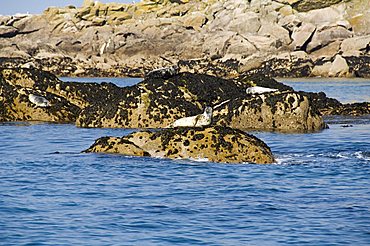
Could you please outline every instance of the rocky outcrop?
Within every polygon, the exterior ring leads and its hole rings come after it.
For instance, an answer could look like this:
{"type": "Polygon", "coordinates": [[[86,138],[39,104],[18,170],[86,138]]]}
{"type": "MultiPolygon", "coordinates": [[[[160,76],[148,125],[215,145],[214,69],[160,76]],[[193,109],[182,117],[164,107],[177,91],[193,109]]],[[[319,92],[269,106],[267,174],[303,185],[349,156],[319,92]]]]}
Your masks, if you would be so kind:
{"type": "Polygon", "coordinates": [[[229,126],[233,128],[251,130],[262,130],[260,129],[290,132],[307,132],[318,131],[324,129],[325,125],[321,116],[314,105],[307,97],[295,92],[274,92],[260,95],[254,95],[250,97],[246,97],[232,100],[216,110],[214,114],[215,121],[217,124],[229,126]]]}
{"type": "Polygon", "coordinates": [[[42,121],[64,123],[74,123],[80,111],[79,107],[71,103],[64,98],[40,89],[36,89],[28,88],[10,83],[0,75],[0,121],[42,121]],[[45,98],[51,103],[51,107],[38,107],[28,99],[30,94],[41,96],[45,98]]]}
{"type": "Polygon", "coordinates": [[[242,131],[225,127],[215,126],[216,127],[198,128],[185,128],[165,129],[157,131],[139,131],[120,138],[116,137],[105,137],[97,139],[93,145],[84,152],[92,152],[115,153],[132,156],[146,156],[176,159],[186,159],[205,160],[213,162],[234,163],[245,163],[249,162],[261,164],[273,163],[275,161],[270,149],[265,143],[257,138],[242,131]]]}
{"type": "Polygon", "coordinates": [[[315,107],[320,113],[320,114],[324,116],[335,115],[344,115],[359,116],[366,115],[370,114],[370,102],[356,103],[341,104],[338,100],[332,98],[328,98],[325,93],[321,92],[319,93],[305,92],[301,92],[302,95],[307,96],[312,103],[315,107]]]}
{"type": "Polygon", "coordinates": [[[249,77],[241,77],[237,80],[226,80],[206,75],[183,73],[166,80],[162,79],[147,79],[132,88],[126,93],[115,100],[98,103],[83,109],[77,121],[77,125],[84,127],[117,127],[140,128],[161,128],[169,125],[179,118],[201,114],[205,106],[212,106],[214,110],[214,124],[222,125],[240,129],[248,129],[269,130],[303,132],[320,130],[324,128],[322,118],[310,103],[308,98],[291,91],[290,87],[285,86],[276,82],[269,85],[269,87],[279,89],[280,91],[256,96],[247,94],[245,89],[253,85],[266,86],[266,80],[249,77]]]}
{"type": "Polygon", "coordinates": [[[36,67],[62,75],[85,76],[142,76],[149,71],[156,68],[178,65],[181,72],[192,71],[225,77],[235,77],[245,72],[252,74],[262,72],[266,75],[295,77],[300,76],[369,76],[369,66],[363,67],[364,61],[367,66],[370,55],[369,45],[370,7],[366,1],[358,0],[322,0],[318,1],[298,0],[265,0],[243,1],[245,0],[169,1],[146,0],[135,4],[105,4],[87,0],[82,7],[49,8],[41,15],[32,15],[4,16],[0,17],[0,56],[8,59],[0,59],[0,64],[5,65],[36,67]]]}
{"type": "Polygon", "coordinates": [[[224,79],[202,74],[180,73],[170,78],[149,78],[136,85],[122,88],[110,83],[88,83],[62,82],[53,74],[35,69],[25,68],[12,69],[3,67],[0,71],[1,89],[1,116],[0,121],[31,120],[58,122],[75,122],[77,126],[84,127],[144,128],[161,128],[169,126],[177,119],[201,114],[206,106],[211,106],[214,111],[212,123],[216,125],[228,126],[240,129],[249,129],[304,132],[321,130],[324,126],[320,113],[325,115],[343,112],[352,112],[356,114],[367,112],[366,105],[358,105],[355,110],[343,109],[347,107],[334,99],[327,98],[324,93],[316,93],[294,92],[292,88],[280,83],[273,79],[261,76],[244,74],[235,79],[224,79]],[[31,94],[44,97],[51,102],[51,107],[36,107],[27,96],[31,94]],[[255,95],[245,92],[252,86],[272,88],[273,92],[255,95]]]}

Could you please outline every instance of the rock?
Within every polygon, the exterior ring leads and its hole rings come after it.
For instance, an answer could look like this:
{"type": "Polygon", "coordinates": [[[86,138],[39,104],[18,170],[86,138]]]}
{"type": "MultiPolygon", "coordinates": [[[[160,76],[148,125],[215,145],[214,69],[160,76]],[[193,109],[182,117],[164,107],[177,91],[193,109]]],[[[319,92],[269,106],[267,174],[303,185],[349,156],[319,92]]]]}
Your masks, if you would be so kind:
{"type": "Polygon", "coordinates": [[[268,146],[263,142],[257,138],[242,131],[218,126],[203,128],[187,128],[165,129],[158,131],[145,131],[135,132],[127,136],[121,138],[109,137],[100,138],[89,148],[84,152],[93,152],[118,153],[126,155],[158,157],[176,159],[186,159],[205,160],[213,162],[234,163],[242,163],[251,162],[261,164],[271,163],[275,162],[274,158],[268,146]]]}
{"type": "Polygon", "coordinates": [[[312,37],[312,40],[308,43],[307,48],[307,52],[311,52],[325,46],[334,41],[341,40],[352,37],[352,32],[349,31],[343,27],[339,26],[335,26],[337,27],[331,27],[326,29],[318,30],[316,31],[312,37]]]}
{"type": "Polygon", "coordinates": [[[225,125],[239,129],[249,129],[258,130],[262,129],[269,130],[274,130],[286,132],[309,132],[322,130],[325,126],[322,118],[316,109],[312,105],[308,98],[295,92],[275,92],[270,94],[255,95],[250,97],[231,100],[231,101],[225,104],[214,111],[214,122],[220,125],[225,125]]]}
{"type": "Polygon", "coordinates": [[[318,27],[319,29],[330,26],[334,26],[339,21],[343,21],[344,19],[343,15],[344,15],[345,10],[343,9],[331,7],[326,7],[328,8],[322,8],[313,10],[308,12],[300,13],[298,14],[303,23],[310,23],[318,27]]]}
{"type": "Polygon", "coordinates": [[[316,26],[310,23],[305,23],[301,26],[299,27],[294,29],[292,35],[292,41],[293,39],[292,45],[294,48],[294,50],[304,49],[304,47],[309,39],[311,38],[313,34],[316,29],[316,26]]]}
{"type": "Polygon", "coordinates": [[[329,75],[330,70],[332,66],[332,62],[329,61],[319,65],[315,65],[313,69],[312,68],[311,76],[316,77],[314,76],[321,77],[328,77],[329,75]]]}
{"type": "Polygon", "coordinates": [[[321,114],[325,116],[336,115],[347,115],[358,116],[370,114],[370,103],[368,102],[359,103],[345,104],[340,103],[338,100],[332,98],[328,98],[325,93],[321,92],[317,93],[307,92],[301,92],[302,95],[307,96],[317,110],[319,110],[321,114]]]}
{"type": "Polygon", "coordinates": [[[328,74],[330,76],[336,77],[337,76],[348,76],[349,72],[349,67],[346,61],[342,56],[338,55],[337,55],[334,60],[328,74]]]}
{"type": "Polygon", "coordinates": [[[349,67],[349,70],[351,74],[355,74],[356,77],[370,77],[370,56],[348,56],[350,57],[345,57],[347,63],[349,67]]]}
{"type": "Polygon", "coordinates": [[[185,17],[184,22],[184,26],[188,28],[190,27],[194,29],[195,30],[199,31],[206,22],[208,21],[205,15],[199,12],[194,12],[190,15],[185,17]]]}
{"type": "Polygon", "coordinates": [[[179,67],[175,65],[175,66],[168,67],[155,69],[149,72],[145,75],[145,78],[150,79],[158,78],[163,79],[168,79],[178,74],[179,72],[179,67]]]}
{"type": "Polygon", "coordinates": [[[370,51],[370,35],[365,35],[367,36],[354,37],[343,40],[343,42],[341,44],[340,49],[343,53],[344,56],[349,56],[354,54],[358,54],[359,55],[367,52],[370,51]]]}
{"type": "Polygon", "coordinates": [[[70,103],[65,99],[56,95],[39,90],[21,87],[21,86],[9,84],[1,75],[0,78],[0,121],[42,121],[64,123],[74,123],[80,110],[80,108],[70,103]],[[51,103],[51,107],[36,107],[28,98],[30,94],[34,94],[43,96],[51,103]]]}
{"type": "Polygon", "coordinates": [[[273,57],[269,60],[262,63],[260,67],[247,71],[246,74],[250,75],[259,74],[268,75],[272,77],[308,77],[311,73],[313,66],[313,61],[309,58],[304,58],[293,56],[281,58],[277,57],[273,57]]]}
{"type": "Polygon", "coordinates": [[[0,38],[10,38],[16,36],[19,32],[19,30],[18,29],[11,26],[0,26],[0,38]]]}
{"type": "Polygon", "coordinates": [[[112,88],[110,99],[97,101],[94,105],[84,108],[77,121],[77,126],[88,127],[115,127],[138,128],[152,128],[165,127],[169,125],[177,119],[202,113],[205,105],[215,105],[232,97],[239,95],[245,91],[246,85],[233,83],[232,81],[205,75],[185,73],[184,72],[167,79],[159,78],[149,78],[136,85],[129,88],[112,88]]]}
{"type": "Polygon", "coordinates": [[[337,100],[332,98],[328,98],[324,92],[315,93],[311,92],[300,92],[301,95],[306,96],[315,108],[323,115],[329,115],[331,110],[341,107],[342,104],[337,100]]]}
{"type": "MultiPolygon", "coordinates": [[[[222,47],[226,49],[221,51],[223,55],[221,56],[225,56],[225,54],[229,54],[238,55],[248,56],[251,55],[257,51],[257,47],[246,37],[243,37],[239,35],[236,35],[229,39],[224,47],[222,47]]],[[[214,46],[219,48],[221,48],[218,46],[214,46]]]]}
{"type": "Polygon", "coordinates": [[[272,23],[267,23],[263,24],[258,32],[258,34],[262,35],[266,35],[270,36],[275,37],[275,39],[285,45],[286,45],[290,44],[291,40],[290,38],[289,31],[275,23],[271,24],[272,23]]]}
{"type": "Polygon", "coordinates": [[[346,12],[345,16],[346,18],[349,22],[355,34],[359,36],[362,35],[369,35],[370,33],[369,27],[370,23],[370,11],[369,13],[370,8],[369,4],[367,1],[359,0],[352,0],[347,2],[346,3],[346,12]]]}
{"type": "MultiPolygon", "coordinates": [[[[134,4],[106,4],[88,1],[80,8],[67,7],[63,8],[50,8],[41,15],[32,15],[5,17],[0,17],[0,25],[4,35],[10,38],[1,38],[0,57],[14,58],[13,67],[32,62],[36,67],[55,73],[59,76],[144,76],[144,73],[158,67],[164,67],[183,61],[188,64],[197,64],[185,71],[193,71],[230,78],[236,77],[245,71],[263,71],[266,75],[273,76],[279,73],[289,77],[310,75],[314,62],[324,56],[329,58],[341,53],[342,57],[358,56],[358,63],[362,63],[360,56],[370,56],[367,48],[342,53],[335,49],[342,39],[347,39],[350,32],[355,37],[369,35],[368,26],[369,5],[363,1],[357,0],[345,1],[340,4],[332,5],[333,1],[319,1],[311,4],[322,8],[305,12],[297,11],[297,6],[306,6],[308,0],[253,1],[233,0],[217,1],[147,1],[134,4]],[[292,54],[295,50],[309,52],[306,58],[280,58],[285,54],[292,54]],[[265,68],[265,64],[273,64],[273,69],[265,68]],[[20,57],[24,60],[22,64],[16,64],[20,57]]],[[[352,73],[356,75],[367,73],[352,73]]]]}
{"type": "Polygon", "coordinates": [[[370,113],[370,103],[368,102],[364,102],[362,103],[357,103],[347,104],[343,104],[338,107],[326,110],[326,115],[335,115],[358,116],[369,115],[370,113]]]}
{"type": "Polygon", "coordinates": [[[222,24],[225,25],[226,24],[230,24],[229,25],[228,29],[237,33],[240,34],[244,35],[250,33],[257,33],[261,25],[259,17],[256,13],[252,12],[247,12],[234,17],[230,22],[226,22],[222,24]]]}
{"type": "Polygon", "coordinates": [[[308,11],[316,9],[324,8],[341,2],[344,0],[318,0],[314,1],[308,0],[288,0],[285,2],[291,2],[293,8],[299,11],[308,11]]]}
{"type": "Polygon", "coordinates": [[[125,12],[116,12],[110,15],[109,16],[108,23],[111,24],[119,24],[126,20],[133,18],[131,17],[133,16],[129,13],[125,12]]]}
{"type": "MultiPolygon", "coordinates": [[[[210,40],[208,42],[204,42],[202,48],[202,52],[210,57],[214,57],[219,58],[224,56],[229,48],[230,43],[229,41],[235,36],[235,32],[227,31],[222,31],[224,32],[219,32],[220,35],[218,35],[212,39],[210,38],[206,38],[210,40]]],[[[241,36],[237,38],[241,39],[241,36]]]]}
{"type": "Polygon", "coordinates": [[[279,25],[286,29],[291,33],[292,32],[299,27],[302,23],[302,22],[298,17],[297,15],[292,15],[294,14],[286,16],[285,16],[279,19],[278,21],[278,25],[279,25]]]}
{"type": "Polygon", "coordinates": [[[311,52],[310,56],[315,60],[322,58],[330,58],[335,57],[336,54],[338,54],[342,42],[339,40],[332,42],[323,47],[319,48],[316,50],[311,52]]]}

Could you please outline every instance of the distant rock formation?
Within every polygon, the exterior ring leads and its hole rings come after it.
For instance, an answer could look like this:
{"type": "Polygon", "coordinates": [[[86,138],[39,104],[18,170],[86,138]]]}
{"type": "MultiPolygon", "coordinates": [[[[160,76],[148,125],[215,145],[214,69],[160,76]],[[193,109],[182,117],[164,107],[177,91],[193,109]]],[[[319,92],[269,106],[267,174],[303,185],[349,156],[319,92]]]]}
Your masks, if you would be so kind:
{"type": "Polygon", "coordinates": [[[167,0],[146,0],[133,4],[105,4],[93,1],[86,1],[82,7],[49,8],[41,15],[0,16],[0,62],[1,66],[26,67],[35,67],[50,71],[59,75],[78,76],[143,76],[151,70],[178,64],[181,72],[194,72],[226,77],[236,77],[243,73],[285,77],[319,76],[370,77],[370,6],[367,1],[359,0],[254,0],[250,1],[240,0],[175,1],[167,0]]]}
{"type": "Polygon", "coordinates": [[[205,160],[213,162],[234,163],[245,163],[249,162],[261,164],[266,164],[275,162],[273,155],[269,147],[262,141],[257,138],[242,131],[225,127],[215,126],[216,127],[198,128],[187,128],[165,129],[157,131],[139,131],[123,137],[104,137],[97,139],[93,145],[83,152],[94,152],[113,153],[134,156],[146,156],[176,159],[184,159],[205,160]]]}

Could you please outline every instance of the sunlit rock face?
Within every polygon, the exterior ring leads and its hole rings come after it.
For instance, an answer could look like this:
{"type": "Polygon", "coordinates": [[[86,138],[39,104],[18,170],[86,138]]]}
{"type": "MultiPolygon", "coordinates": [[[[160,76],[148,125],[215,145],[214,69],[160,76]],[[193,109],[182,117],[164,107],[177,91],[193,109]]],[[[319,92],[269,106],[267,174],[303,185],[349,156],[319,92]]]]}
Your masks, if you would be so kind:
{"type": "Polygon", "coordinates": [[[274,158],[269,147],[263,142],[257,138],[242,131],[225,127],[215,126],[216,127],[196,128],[184,128],[164,129],[157,131],[139,131],[123,137],[105,137],[97,139],[93,145],[84,152],[95,152],[112,153],[133,156],[146,156],[176,159],[184,159],[207,160],[212,162],[235,163],[246,163],[248,162],[262,164],[266,164],[275,162],[274,158]]]}
{"type": "Polygon", "coordinates": [[[238,1],[232,0],[210,1],[147,1],[131,4],[105,4],[97,2],[87,2],[81,7],[49,8],[41,15],[0,16],[1,64],[11,64],[16,67],[23,66],[34,66],[60,75],[77,76],[143,76],[151,70],[169,66],[178,65],[181,73],[185,71],[203,73],[225,77],[235,77],[244,72],[261,73],[266,75],[294,77],[301,76],[354,76],[369,77],[369,48],[368,36],[370,32],[370,7],[367,1],[357,0],[344,1],[338,0],[322,0],[318,1],[298,0],[290,0],[238,1]],[[342,56],[341,67],[336,70],[338,56],[342,56]],[[331,63],[322,66],[326,61],[331,63]]]}

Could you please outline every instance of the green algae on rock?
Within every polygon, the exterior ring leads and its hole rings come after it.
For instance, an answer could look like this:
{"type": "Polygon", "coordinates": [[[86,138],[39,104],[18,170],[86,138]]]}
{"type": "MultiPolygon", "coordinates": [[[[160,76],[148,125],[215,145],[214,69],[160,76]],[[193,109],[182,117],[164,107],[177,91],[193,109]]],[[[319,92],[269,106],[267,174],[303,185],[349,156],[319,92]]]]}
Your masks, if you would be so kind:
{"type": "Polygon", "coordinates": [[[218,126],[213,127],[199,128],[185,128],[163,129],[156,131],[143,131],[135,132],[121,138],[113,137],[104,137],[96,140],[94,144],[83,152],[94,152],[113,153],[134,156],[146,156],[167,158],[174,159],[194,159],[207,160],[212,162],[233,163],[246,163],[248,162],[260,164],[266,164],[275,162],[273,155],[270,149],[264,142],[257,138],[240,130],[218,126]]]}

